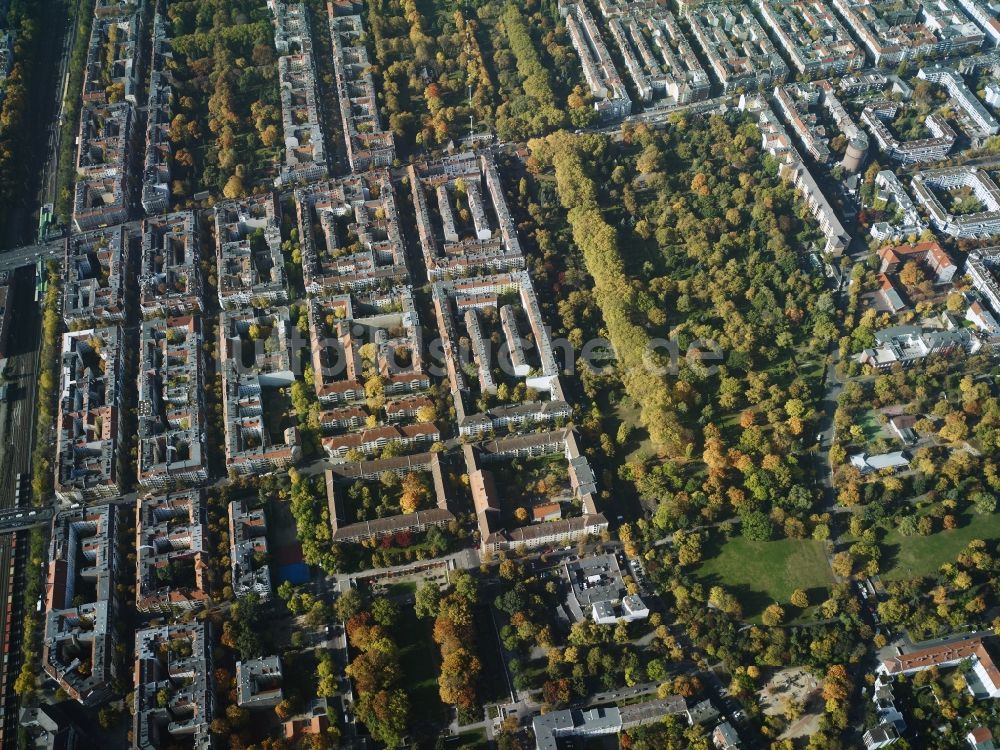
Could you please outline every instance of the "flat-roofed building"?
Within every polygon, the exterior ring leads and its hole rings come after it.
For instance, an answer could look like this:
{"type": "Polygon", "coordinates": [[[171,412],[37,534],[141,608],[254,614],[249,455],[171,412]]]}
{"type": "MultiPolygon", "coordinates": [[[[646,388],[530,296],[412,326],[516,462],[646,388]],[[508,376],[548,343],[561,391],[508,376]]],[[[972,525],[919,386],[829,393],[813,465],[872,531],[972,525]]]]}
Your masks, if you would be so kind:
{"type": "Polygon", "coordinates": [[[248,708],[273,708],[283,699],[282,683],[283,677],[280,657],[275,654],[264,657],[237,661],[236,670],[237,705],[248,708]]]}
{"type": "Polygon", "coordinates": [[[918,203],[929,213],[931,224],[938,230],[959,238],[983,238],[1000,234],[1000,189],[986,172],[975,167],[962,166],[931,170],[924,170],[914,175],[910,183],[918,203]],[[968,213],[956,213],[945,206],[937,192],[947,192],[962,189],[968,191],[981,205],[978,210],[968,213]]]}

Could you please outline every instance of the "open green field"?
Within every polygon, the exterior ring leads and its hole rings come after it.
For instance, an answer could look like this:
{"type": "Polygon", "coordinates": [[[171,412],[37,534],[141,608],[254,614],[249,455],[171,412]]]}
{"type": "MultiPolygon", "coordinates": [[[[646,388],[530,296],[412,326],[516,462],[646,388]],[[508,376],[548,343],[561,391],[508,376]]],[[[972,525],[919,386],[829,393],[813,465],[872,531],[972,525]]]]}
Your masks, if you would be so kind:
{"type": "Polygon", "coordinates": [[[715,534],[704,547],[704,561],[695,573],[705,586],[720,585],[735,595],[742,605],[744,616],[756,620],[766,607],[775,601],[786,607],[786,612],[794,613],[795,609],[789,605],[790,593],[799,588],[806,590],[812,603],[817,603],[827,598],[828,588],[834,581],[826,558],[823,541],[788,539],[765,542],[753,542],[741,537],[726,540],[715,534]]]}
{"type": "Polygon", "coordinates": [[[929,536],[903,536],[895,529],[889,531],[881,544],[883,577],[890,579],[910,578],[935,574],[943,563],[953,562],[961,550],[973,539],[994,539],[1000,536],[1000,513],[984,516],[971,514],[960,517],[960,528],[940,531],[929,536]]]}
{"type": "Polygon", "coordinates": [[[410,699],[410,711],[414,723],[441,721],[445,716],[444,707],[439,697],[437,680],[438,672],[438,651],[432,637],[430,621],[419,620],[411,607],[403,605],[399,620],[394,629],[400,648],[400,668],[403,678],[402,687],[410,699]]]}

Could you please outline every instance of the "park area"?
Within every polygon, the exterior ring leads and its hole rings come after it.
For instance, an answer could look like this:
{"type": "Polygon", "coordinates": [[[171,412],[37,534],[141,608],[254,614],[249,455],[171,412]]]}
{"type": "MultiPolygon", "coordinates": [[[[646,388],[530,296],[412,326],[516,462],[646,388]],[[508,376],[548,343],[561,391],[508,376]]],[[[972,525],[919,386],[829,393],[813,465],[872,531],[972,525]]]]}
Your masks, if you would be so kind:
{"type": "Polygon", "coordinates": [[[791,593],[797,589],[804,589],[814,605],[828,598],[828,590],[833,580],[822,541],[801,539],[786,539],[756,543],[739,536],[726,540],[721,535],[713,534],[704,547],[704,561],[695,574],[705,586],[721,586],[737,598],[747,619],[757,621],[765,608],[776,601],[788,610],[791,593]]]}
{"type": "Polygon", "coordinates": [[[881,543],[883,579],[908,579],[936,574],[942,564],[955,561],[959,553],[974,539],[990,540],[1000,537],[1000,514],[985,515],[964,515],[960,517],[960,524],[956,529],[942,530],[927,536],[918,535],[904,536],[896,529],[890,530],[881,543]]]}

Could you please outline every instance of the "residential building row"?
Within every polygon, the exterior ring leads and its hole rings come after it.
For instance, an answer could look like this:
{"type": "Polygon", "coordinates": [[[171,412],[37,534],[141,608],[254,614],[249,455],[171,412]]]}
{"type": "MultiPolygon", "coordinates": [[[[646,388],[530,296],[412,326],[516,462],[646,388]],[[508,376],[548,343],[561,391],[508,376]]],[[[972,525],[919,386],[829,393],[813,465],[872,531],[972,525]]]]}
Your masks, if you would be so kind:
{"type": "Polygon", "coordinates": [[[408,278],[404,243],[400,232],[393,185],[388,171],[379,169],[368,173],[315,183],[295,190],[295,198],[304,283],[308,293],[317,295],[404,283],[408,278]]]}
{"type": "Polygon", "coordinates": [[[594,18],[584,3],[559,1],[559,12],[564,18],[570,38],[580,60],[585,79],[595,100],[593,106],[603,121],[621,119],[632,113],[632,103],[623,81],[617,71],[594,18]]]}
{"type": "Polygon", "coordinates": [[[840,256],[850,243],[850,237],[795,147],[790,137],[763,96],[755,95],[750,97],[743,95],[740,100],[740,108],[757,114],[758,124],[762,137],[762,148],[779,161],[779,175],[791,182],[817,222],[826,239],[822,252],[832,256],[840,256]]]}
{"type": "Polygon", "coordinates": [[[833,4],[855,36],[862,41],[874,63],[879,66],[895,66],[901,62],[922,58],[966,55],[981,49],[985,38],[983,32],[966,16],[955,0],[931,0],[919,3],[899,3],[892,0],[833,0],[833,4]]]}
{"type": "Polygon", "coordinates": [[[64,242],[63,283],[63,318],[67,326],[71,328],[89,325],[105,325],[124,322],[126,297],[130,276],[127,271],[132,239],[127,226],[117,225],[107,228],[69,235],[64,242]]]}
{"type": "Polygon", "coordinates": [[[640,100],[647,103],[664,100],[664,104],[685,104],[707,98],[710,91],[710,80],[672,13],[661,6],[624,8],[602,3],[601,8],[610,31],[640,100]]]}
{"type": "Polygon", "coordinates": [[[904,165],[921,164],[940,160],[945,158],[953,148],[957,137],[955,132],[940,113],[930,113],[925,119],[925,125],[930,134],[929,137],[905,141],[900,141],[891,129],[891,124],[896,117],[900,107],[898,103],[888,99],[879,99],[868,104],[862,112],[861,119],[868,128],[883,153],[891,160],[904,165]]]}
{"type": "Polygon", "coordinates": [[[124,341],[121,327],[78,329],[63,334],[60,360],[58,413],[56,427],[55,491],[60,500],[69,503],[79,503],[117,496],[121,490],[122,457],[120,451],[123,435],[122,405],[124,378],[124,341]]]}
{"type": "Polygon", "coordinates": [[[153,23],[149,87],[146,111],[146,138],[141,191],[141,203],[146,214],[150,216],[167,212],[170,206],[171,186],[171,168],[173,153],[169,132],[172,116],[173,83],[168,64],[173,55],[170,46],[171,25],[169,19],[157,8],[153,23]]]}
{"type": "Polygon", "coordinates": [[[342,16],[338,11],[341,5],[330,2],[327,7],[328,11],[330,39],[332,45],[336,91],[348,160],[352,172],[360,173],[373,168],[391,166],[395,159],[395,147],[392,132],[383,129],[380,119],[377,98],[366,47],[361,40],[365,32],[361,16],[351,13],[342,16]]]}
{"type": "Polygon", "coordinates": [[[759,90],[784,82],[790,70],[748,6],[708,3],[691,8],[686,16],[693,35],[725,93],[730,94],[742,89],[746,91],[759,90]]]}
{"type": "Polygon", "coordinates": [[[280,55],[277,62],[284,140],[284,164],[280,173],[280,181],[286,184],[308,182],[324,178],[327,174],[327,164],[317,89],[316,68],[306,6],[302,3],[284,3],[277,0],[268,0],[274,17],[276,50],[280,55]]]}
{"type": "Polygon", "coordinates": [[[84,72],[81,119],[78,136],[77,177],[73,200],[73,225],[78,232],[118,224],[128,219],[131,187],[130,163],[133,146],[134,105],[141,85],[138,77],[143,34],[142,15],[135,5],[119,3],[107,8],[96,8],[88,44],[84,72]]]}
{"type": "Polygon", "coordinates": [[[139,304],[143,316],[177,316],[201,311],[203,288],[201,273],[197,215],[191,210],[147,218],[143,223],[143,229],[139,280],[139,304]]]}
{"type": "Polygon", "coordinates": [[[152,318],[143,322],[141,329],[138,386],[138,459],[137,478],[140,486],[148,490],[161,490],[204,483],[208,477],[205,414],[205,386],[201,318],[193,313],[181,316],[152,318]]]}
{"type": "Polygon", "coordinates": [[[410,165],[408,173],[416,216],[418,235],[428,277],[432,280],[477,273],[496,273],[524,269],[525,261],[512,217],[506,203],[500,178],[492,155],[486,152],[478,156],[470,153],[458,155],[434,162],[410,165]]]}
{"type": "Polygon", "coordinates": [[[804,150],[818,163],[825,164],[831,160],[830,135],[821,117],[824,112],[834,123],[846,139],[845,153],[840,165],[849,173],[857,173],[865,163],[869,144],[867,136],[854,122],[838,99],[832,86],[826,80],[813,83],[792,83],[775,86],[773,93],[773,99],[783,119],[790,127],[804,150]]]}
{"type": "Polygon", "coordinates": [[[857,45],[838,18],[822,0],[757,0],[758,7],[771,32],[780,43],[798,73],[808,76],[836,76],[865,67],[866,58],[864,50],[857,45]]]}

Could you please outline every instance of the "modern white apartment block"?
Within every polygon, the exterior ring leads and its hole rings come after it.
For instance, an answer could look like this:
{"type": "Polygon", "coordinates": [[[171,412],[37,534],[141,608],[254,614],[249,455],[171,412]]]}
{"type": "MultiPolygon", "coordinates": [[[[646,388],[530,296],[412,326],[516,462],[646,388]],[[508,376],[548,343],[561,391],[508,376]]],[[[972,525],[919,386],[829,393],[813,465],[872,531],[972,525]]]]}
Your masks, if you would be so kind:
{"type": "Polygon", "coordinates": [[[975,147],[981,145],[987,138],[1000,132],[1000,124],[996,119],[967,86],[959,73],[952,68],[939,64],[922,67],[918,74],[919,78],[943,86],[947,91],[956,111],[956,116],[975,147]]]}
{"type": "Polygon", "coordinates": [[[883,153],[891,160],[903,165],[921,164],[940,160],[946,157],[953,147],[957,136],[946,120],[939,113],[932,113],[924,120],[931,137],[901,142],[891,131],[890,126],[899,109],[899,104],[891,100],[884,99],[873,102],[864,108],[861,118],[875,139],[883,153]]]}
{"type": "Polygon", "coordinates": [[[1000,234],[1000,189],[987,173],[974,167],[963,166],[917,172],[912,179],[911,186],[917,200],[929,214],[931,223],[937,230],[959,238],[985,238],[1000,234]],[[935,191],[946,192],[959,189],[969,190],[981,204],[981,210],[958,215],[949,211],[935,191]]]}

